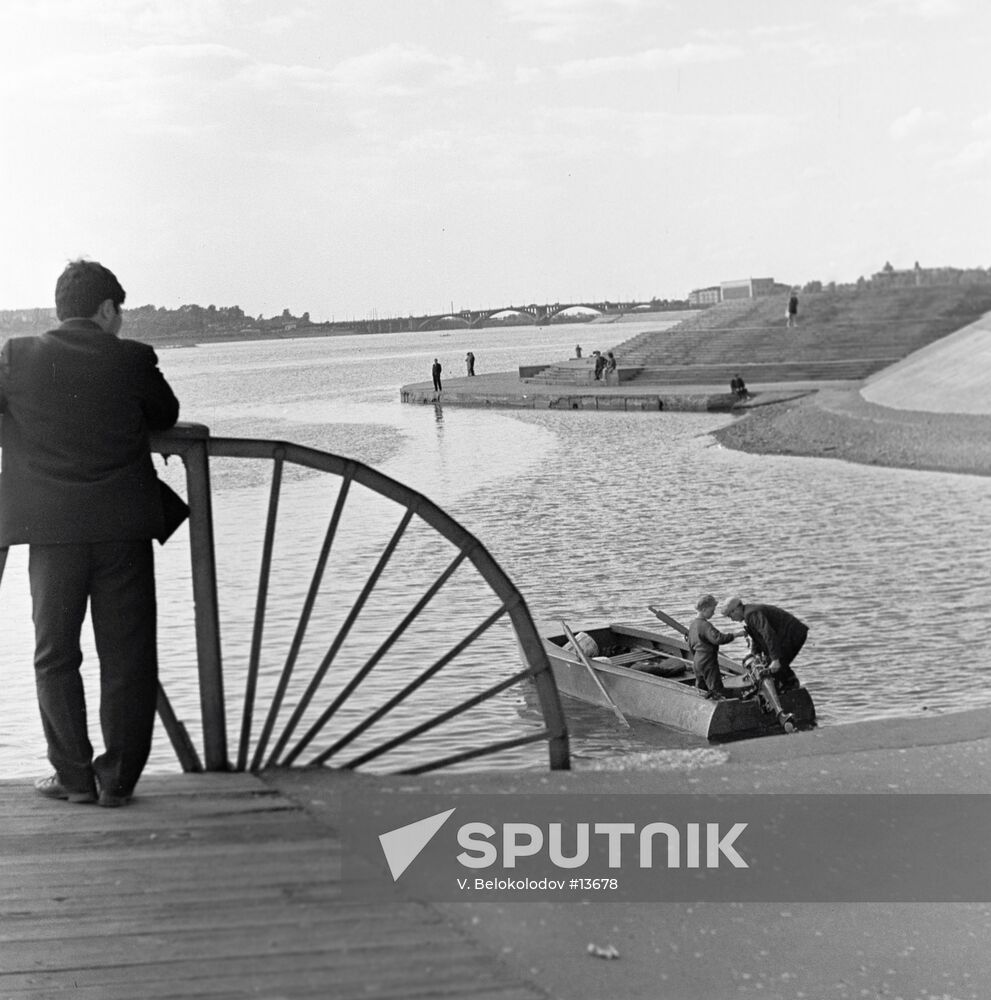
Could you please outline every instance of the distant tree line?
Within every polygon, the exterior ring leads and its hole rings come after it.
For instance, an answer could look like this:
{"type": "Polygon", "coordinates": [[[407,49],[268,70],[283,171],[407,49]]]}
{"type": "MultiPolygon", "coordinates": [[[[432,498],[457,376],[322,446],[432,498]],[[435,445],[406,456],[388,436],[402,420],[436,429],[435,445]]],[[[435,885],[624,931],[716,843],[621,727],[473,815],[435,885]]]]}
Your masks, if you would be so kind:
{"type": "MultiPolygon", "coordinates": [[[[148,305],[124,309],[125,336],[155,344],[178,344],[213,339],[246,339],[270,336],[297,336],[322,329],[331,324],[312,324],[308,311],[297,317],[285,308],[280,316],[266,319],[262,314],[256,318],[248,317],[238,305],[219,307],[212,304],[205,307],[193,304],[173,309],[148,305]]],[[[5,337],[41,333],[59,324],[53,307],[46,309],[0,310],[0,336],[5,337]]]]}
{"type": "Polygon", "coordinates": [[[897,269],[888,261],[880,270],[869,277],[861,276],[854,282],[844,283],[830,282],[826,283],[816,280],[809,281],[801,288],[805,293],[848,291],[866,292],[872,289],[945,286],[978,285],[991,284],[991,268],[922,267],[917,260],[912,268],[897,269]]]}

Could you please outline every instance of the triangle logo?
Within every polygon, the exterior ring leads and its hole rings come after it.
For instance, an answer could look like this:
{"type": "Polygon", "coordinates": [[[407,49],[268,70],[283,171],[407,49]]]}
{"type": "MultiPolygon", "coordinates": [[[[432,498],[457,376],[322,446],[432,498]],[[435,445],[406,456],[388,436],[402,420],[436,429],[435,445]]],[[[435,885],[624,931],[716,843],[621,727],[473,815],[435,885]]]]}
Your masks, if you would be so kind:
{"type": "Polygon", "coordinates": [[[379,836],[380,843],[395,882],[423,850],[455,810],[453,808],[388,832],[379,836]]]}

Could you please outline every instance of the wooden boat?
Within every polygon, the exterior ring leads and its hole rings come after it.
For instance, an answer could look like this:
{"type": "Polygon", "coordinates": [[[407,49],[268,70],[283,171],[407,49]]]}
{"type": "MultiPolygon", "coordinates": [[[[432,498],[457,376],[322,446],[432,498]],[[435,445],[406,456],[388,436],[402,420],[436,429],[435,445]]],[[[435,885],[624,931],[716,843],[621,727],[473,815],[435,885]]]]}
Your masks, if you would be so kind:
{"type": "MultiPolygon", "coordinates": [[[[640,624],[615,623],[605,626],[585,628],[576,636],[581,643],[583,634],[594,640],[598,654],[584,659],[572,648],[564,629],[545,629],[541,635],[560,692],[588,703],[619,709],[623,714],[689,732],[714,741],[783,732],[776,712],[767,710],[759,697],[732,697],[754,690],[743,664],[720,654],[724,685],[729,696],[724,700],[711,700],[696,689],[694,673],[685,639],[666,635],[640,624]]],[[[801,687],[779,694],[782,711],[790,715],[796,728],[809,728],[815,724],[815,707],[808,691],[801,687]]]]}

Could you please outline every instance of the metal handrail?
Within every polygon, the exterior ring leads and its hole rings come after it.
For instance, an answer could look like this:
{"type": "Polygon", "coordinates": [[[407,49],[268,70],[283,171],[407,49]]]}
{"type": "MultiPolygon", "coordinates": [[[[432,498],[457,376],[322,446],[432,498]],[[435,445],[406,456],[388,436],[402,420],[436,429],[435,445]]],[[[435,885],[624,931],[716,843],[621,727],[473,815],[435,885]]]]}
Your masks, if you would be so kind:
{"type": "MultiPolygon", "coordinates": [[[[500,611],[383,707],[308,763],[322,764],[438,670],[502,614],[509,616],[526,667],[507,683],[529,678],[534,684],[546,727],[538,733],[466,751],[409,770],[417,773],[546,738],[551,770],[570,767],[567,726],[548,658],[522,595],[480,541],[427,497],[368,466],[351,459],[288,442],[211,436],[206,425],[180,422],[173,430],[152,436],[152,450],[165,456],[179,456],[185,466],[189,520],[189,536],[205,770],[258,770],[262,767],[293,763],[348,696],[462,561],[469,561],[500,601],[500,611]],[[211,457],[270,460],[273,470],[238,752],[232,763],[228,748],[210,469],[211,457]],[[341,485],[297,630],[253,755],[249,748],[276,519],[278,514],[283,467],[287,462],[341,477],[341,485]],[[270,753],[266,753],[309,617],[350,485],[358,484],[404,508],[403,518],[305,694],[270,753]],[[318,685],[409,522],[416,516],[458,549],[455,560],[308,731],[291,749],[288,743],[318,685]]],[[[355,767],[508,687],[504,682],[348,763],[344,767],[355,767]]],[[[163,690],[159,699],[160,713],[183,769],[194,770],[201,766],[183,726],[175,718],[163,690]]]]}

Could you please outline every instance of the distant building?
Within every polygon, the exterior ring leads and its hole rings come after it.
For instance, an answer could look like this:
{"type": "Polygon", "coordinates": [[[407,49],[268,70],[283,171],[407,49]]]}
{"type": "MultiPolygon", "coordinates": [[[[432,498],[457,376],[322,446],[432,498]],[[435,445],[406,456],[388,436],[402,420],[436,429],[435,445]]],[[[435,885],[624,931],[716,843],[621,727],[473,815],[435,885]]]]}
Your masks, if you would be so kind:
{"type": "Polygon", "coordinates": [[[693,306],[712,305],[720,302],[744,299],[753,299],[788,291],[788,286],[782,285],[771,278],[749,278],[736,280],[724,281],[717,285],[693,290],[689,295],[689,304],[693,306]]]}
{"type": "Polygon", "coordinates": [[[721,291],[720,286],[709,286],[708,288],[696,289],[690,292],[688,298],[689,306],[693,307],[706,306],[716,304],[721,301],[721,291]]]}
{"type": "Polygon", "coordinates": [[[778,285],[773,278],[750,278],[721,282],[720,286],[722,295],[722,301],[747,298],[752,299],[771,295],[780,290],[785,290],[785,286],[778,285]]]}
{"type": "Polygon", "coordinates": [[[918,286],[922,284],[924,280],[934,269],[923,270],[917,261],[912,269],[895,269],[890,262],[886,262],[882,270],[872,275],[872,280],[875,284],[892,287],[918,286]]]}
{"type": "Polygon", "coordinates": [[[912,268],[896,269],[887,261],[882,269],[871,276],[871,286],[884,288],[974,284],[986,284],[991,282],[991,269],[984,269],[977,267],[963,269],[950,266],[922,267],[917,260],[912,268]]]}

